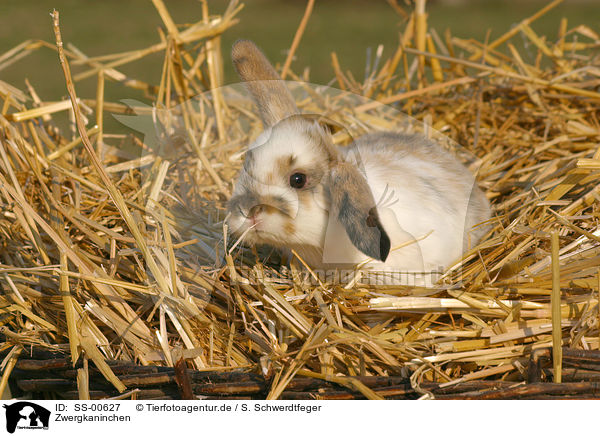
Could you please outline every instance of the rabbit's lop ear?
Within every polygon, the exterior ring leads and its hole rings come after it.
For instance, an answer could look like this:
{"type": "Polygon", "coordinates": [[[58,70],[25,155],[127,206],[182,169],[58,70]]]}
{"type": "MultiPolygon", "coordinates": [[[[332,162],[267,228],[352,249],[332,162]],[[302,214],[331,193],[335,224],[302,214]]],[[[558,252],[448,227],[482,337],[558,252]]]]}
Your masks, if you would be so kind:
{"type": "Polygon", "coordinates": [[[262,52],[251,40],[239,40],[232,46],[232,58],[234,66],[240,77],[244,82],[258,108],[263,124],[267,128],[288,117],[297,114],[298,110],[291,94],[273,67],[262,52]]]}
{"type": "Polygon", "coordinates": [[[331,175],[330,193],[332,202],[332,209],[330,213],[334,213],[338,220],[343,225],[352,244],[365,254],[380,261],[385,261],[390,251],[390,240],[380,221],[373,196],[365,179],[355,166],[349,163],[341,162],[333,168],[331,175]]]}

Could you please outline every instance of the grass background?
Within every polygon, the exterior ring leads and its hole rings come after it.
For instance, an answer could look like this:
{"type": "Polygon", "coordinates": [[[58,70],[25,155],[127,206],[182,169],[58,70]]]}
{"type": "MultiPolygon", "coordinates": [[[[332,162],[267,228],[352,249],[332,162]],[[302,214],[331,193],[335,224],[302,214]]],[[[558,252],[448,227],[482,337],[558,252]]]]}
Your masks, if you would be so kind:
{"type": "MultiPolygon", "coordinates": [[[[0,49],[2,53],[26,39],[54,40],[49,13],[54,7],[60,12],[63,38],[91,56],[142,48],[159,41],[157,29],[162,23],[150,0],[0,0],[0,49]]],[[[293,64],[296,73],[309,65],[311,82],[326,83],[333,77],[329,53],[336,51],[343,69],[350,70],[357,79],[363,80],[367,48],[376,49],[378,44],[384,44],[384,59],[397,47],[398,33],[404,26],[403,21],[384,0],[318,0],[293,64]]],[[[492,39],[545,5],[547,1],[529,0],[431,0],[428,4],[429,24],[441,34],[448,27],[455,36],[473,38],[483,41],[488,30],[492,39]]],[[[223,36],[223,47],[225,58],[226,83],[237,82],[227,53],[231,45],[238,38],[254,39],[273,62],[283,62],[306,5],[305,0],[248,0],[239,17],[241,22],[223,36]]],[[[0,79],[25,90],[24,79],[28,78],[44,101],[57,100],[67,95],[56,54],[49,49],[42,49],[0,72],[0,79]]],[[[598,31],[600,26],[600,6],[598,0],[568,0],[534,23],[533,30],[553,40],[556,36],[560,19],[563,15],[569,19],[569,25],[586,24],[598,31]]],[[[151,83],[159,83],[162,52],[120,68],[124,73],[151,83]]],[[[164,0],[177,24],[196,22],[201,18],[201,3],[195,0],[164,0]]],[[[123,98],[142,98],[141,93],[107,81],[106,100],[119,100],[123,98]]],[[[96,84],[95,77],[76,83],[79,96],[93,98],[96,84]]],[[[208,0],[210,13],[220,13],[227,5],[227,0],[208,0]]],[[[524,47],[523,56],[531,61],[536,49],[524,47]]]]}

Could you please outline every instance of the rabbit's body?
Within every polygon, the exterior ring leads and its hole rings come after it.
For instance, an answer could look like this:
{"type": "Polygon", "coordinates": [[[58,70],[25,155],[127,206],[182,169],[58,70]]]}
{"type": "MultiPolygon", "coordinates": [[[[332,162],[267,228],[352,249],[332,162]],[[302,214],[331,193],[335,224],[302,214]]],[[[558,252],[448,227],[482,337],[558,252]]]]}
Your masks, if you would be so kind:
{"type": "MultiPolygon", "coordinates": [[[[373,261],[366,265],[367,269],[406,272],[422,272],[441,271],[460,258],[464,251],[474,245],[485,231],[485,227],[476,225],[488,219],[490,215],[489,203],[468,170],[449,153],[434,142],[420,135],[387,132],[365,134],[344,150],[345,158],[363,169],[368,184],[375,200],[382,225],[389,235],[392,248],[385,262],[373,261]]],[[[360,262],[366,258],[363,254],[355,248],[354,258],[360,262]]],[[[351,252],[348,246],[346,252],[351,252]]]]}
{"type": "MultiPolygon", "coordinates": [[[[266,244],[285,250],[293,249],[314,269],[349,268],[371,258],[364,268],[397,273],[439,271],[459,259],[464,249],[478,241],[483,231],[472,227],[489,218],[490,210],[487,199],[476,185],[473,176],[456,158],[435,143],[421,136],[387,132],[371,133],[360,137],[347,147],[334,147],[329,135],[317,122],[300,116],[291,96],[266,59],[253,43],[241,41],[234,46],[233,56],[235,65],[257,104],[266,129],[250,147],[229,204],[230,226],[236,235],[243,234],[248,244],[266,244]]],[[[415,282],[396,275],[392,282],[415,282]]],[[[430,284],[432,280],[415,279],[417,283],[430,284]]]]}

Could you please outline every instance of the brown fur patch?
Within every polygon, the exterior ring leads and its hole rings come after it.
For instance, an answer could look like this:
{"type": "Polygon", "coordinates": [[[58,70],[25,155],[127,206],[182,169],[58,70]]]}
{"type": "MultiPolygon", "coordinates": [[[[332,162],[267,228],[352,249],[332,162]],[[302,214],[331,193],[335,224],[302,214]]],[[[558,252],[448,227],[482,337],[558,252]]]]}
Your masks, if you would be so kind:
{"type": "Polygon", "coordinates": [[[263,212],[267,214],[274,214],[279,213],[279,211],[276,207],[266,204],[261,205],[263,208],[263,212]]]}
{"type": "Polygon", "coordinates": [[[276,170],[275,172],[270,172],[266,175],[265,182],[268,185],[274,185],[276,182],[276,174],[278,174],[276,170]]]}
{"type": "Polygon", "coordinates": [[[296,228],[293,222],[289,221],[284,224],[284,229],[286,232],[286,233],[291,235],[295,234],[296,230],[296,228]]]}
{"type": "Polygon", "coordinates": [[[307,210],[310,209],[313,201],[312,196],[314,195],[310,192],[306,191],[298,191],[298,200],[300,204],[300,208],[303,210],[307,210]]]}
{"type": "Polygon", "coordinates": [[[291,156],[283,156],[276,160],[275,165],[275,173],[283,175],[287,174],[291,170],[294,163],[295,159],[294,157],[290,155],[291,156]]]}

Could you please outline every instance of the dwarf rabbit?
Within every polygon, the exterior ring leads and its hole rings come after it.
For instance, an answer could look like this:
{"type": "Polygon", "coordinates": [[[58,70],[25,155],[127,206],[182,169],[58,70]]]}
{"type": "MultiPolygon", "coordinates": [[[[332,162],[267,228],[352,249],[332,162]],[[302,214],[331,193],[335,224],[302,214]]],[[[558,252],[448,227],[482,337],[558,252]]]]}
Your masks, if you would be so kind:
{"type": "Polygon", "coordinates": [[[320,269],[349,267],[366,261],[364,268],[384,271],[438,273],[460,257],[469,244],[474,245],[482,236],[485,227],[473,228],[490,217],[490,208],[487,198],[476,185],[473,176],[457,159],[434,142],[420,135],[383,132],[365,134],[346,147],[335,147],[328,132],[312,117],[303,116],[296,106],[291,94],[270,63],[253,42],[241,39],[233,45],[232,53],[233,63],[256,105],[265,129],[248,149],[228,207],[230,228],[236,236],[243,235],[246,243],[253,245],[265,244],[281,249],[294,249],[311,268],[320,269]]]}

